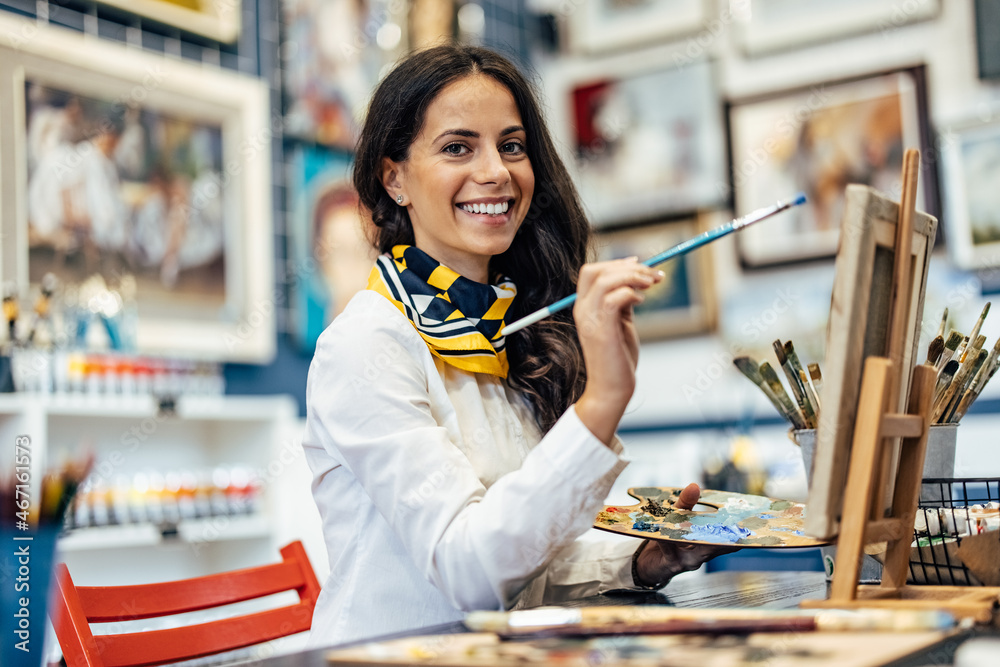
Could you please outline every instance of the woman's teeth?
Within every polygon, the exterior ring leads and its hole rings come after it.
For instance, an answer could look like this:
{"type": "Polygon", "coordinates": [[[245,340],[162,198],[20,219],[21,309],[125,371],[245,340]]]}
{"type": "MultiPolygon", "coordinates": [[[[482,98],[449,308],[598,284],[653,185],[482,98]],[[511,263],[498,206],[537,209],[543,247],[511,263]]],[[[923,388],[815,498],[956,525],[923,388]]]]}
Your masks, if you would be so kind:
{"type": "Polygon", "coordinates": [[[507,212],[509,207],[509,201],[496,204],[468,204],[462,205],[462,209],[470,213],[494,215],[499,215],[507,212]]]}

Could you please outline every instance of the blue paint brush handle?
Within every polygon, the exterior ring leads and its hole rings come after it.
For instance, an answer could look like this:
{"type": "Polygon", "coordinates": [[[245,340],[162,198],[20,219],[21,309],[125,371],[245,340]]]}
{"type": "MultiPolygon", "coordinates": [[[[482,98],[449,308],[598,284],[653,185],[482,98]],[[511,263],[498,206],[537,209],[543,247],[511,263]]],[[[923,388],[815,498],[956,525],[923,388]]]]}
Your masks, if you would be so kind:
{"type": "MultiPolygon", "coordinates": [[[[807,197],[802,193],[798,193],[795,197],[752,212],[712,230],[700,234],[642,262],[646,266],[652,267],[714,241],[724,236],[790,208],[805,203],[807,197]]],[[[500,334],[505,336],[521,329],[569,307],[575,302],[577,294],[575,293],[556,302],[504,327],[500,334]]]]}

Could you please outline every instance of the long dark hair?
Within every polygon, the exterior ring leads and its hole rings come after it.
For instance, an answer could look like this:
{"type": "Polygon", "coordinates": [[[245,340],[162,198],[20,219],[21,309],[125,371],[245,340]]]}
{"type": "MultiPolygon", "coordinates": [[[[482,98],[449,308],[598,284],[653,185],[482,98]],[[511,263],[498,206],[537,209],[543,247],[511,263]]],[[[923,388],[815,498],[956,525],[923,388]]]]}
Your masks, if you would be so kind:
{"type": "MultiPolygon", "coordinates": [[[[357,149],[353,178],[362,203],[370,211],[374,224],[372,241],[380,253],[388,252],[395,244],[414,244],[413,229],[405,209],[394,202],[381,184],[381,167],[384,156],[398,162],[407,159],[409,147],[421,129],[428,106],[445,86],[469,75],[485,74],[506,87],[512,93],[526,131],[526,149],[535,177],[534,197],[524,222],[507,251],[491,259],[490,276],[507,275],[517,284],[518,294],[506,318],[510,322],[574,292],[579,270],[587,258],[591,230],[569,175],[556,152],[531,85],[510,61],[495,52],[480,47],[445,45],[419,51],[402,61],[381,81],[373,95],[357,149]]],[[[583,359],[571,311],[564,311],[507,337],[510,385],[525,394],[544,433],[581,394],[586,380],[583,359]]]]}

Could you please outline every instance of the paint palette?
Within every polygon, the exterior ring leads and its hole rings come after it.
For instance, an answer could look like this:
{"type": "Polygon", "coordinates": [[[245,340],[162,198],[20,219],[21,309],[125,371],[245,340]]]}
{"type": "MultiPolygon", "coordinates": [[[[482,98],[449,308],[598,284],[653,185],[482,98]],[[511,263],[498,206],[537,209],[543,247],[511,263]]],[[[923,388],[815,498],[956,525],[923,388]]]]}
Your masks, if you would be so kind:
{"type": "Polygon", "coordinates": [[[631,506],[607,506],[597,516],[593,527],[608,531],[647,539],[679,541],[744,547],[789,548],[813,547],[829,543],[803,535],[803,529],[806,506],[792,501],[725,491],[703,490],[697,506],[691,510],[672,508],[682,487],[641,487],[629,489],[627,493],[641,502],[631,506]]]}

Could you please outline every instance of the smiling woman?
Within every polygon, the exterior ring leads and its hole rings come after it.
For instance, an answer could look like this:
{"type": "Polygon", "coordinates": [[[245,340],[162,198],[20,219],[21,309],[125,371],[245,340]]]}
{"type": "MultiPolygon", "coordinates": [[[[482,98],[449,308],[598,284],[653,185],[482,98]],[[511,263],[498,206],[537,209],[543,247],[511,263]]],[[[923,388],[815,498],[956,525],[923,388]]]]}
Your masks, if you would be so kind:
{"type": "MultiPolygon", "coordinates": [[[[642,542],[588,531],[615,478],[627,463],[615,430],[634,389],[638,344],[631,310],[663,275],[631,258],[585,265],[590,229],[569,178],[554,149],[530,86],[511,63],[484,48],[443,46],[415,53],[390,72],[374,92],[357,151],[354,184],[374,225],[372,242],[380,253],[365,290],[357,294],[321,336],[309,374],[304,449],[314,476],[313,493],[323,519],[332,573],[318,601],[312,628],[313,643],[326,644],[458,620],[464,611],[541,604],[621,587],[664,585],[674,573],[697,567],[716,550],[642,542]],[[504,338],[503,324],[576,291],[576,307],[504,338]]],[[[698,499],[696,484],[678,496],[677,507],[691,507],[698,499]]]]}

